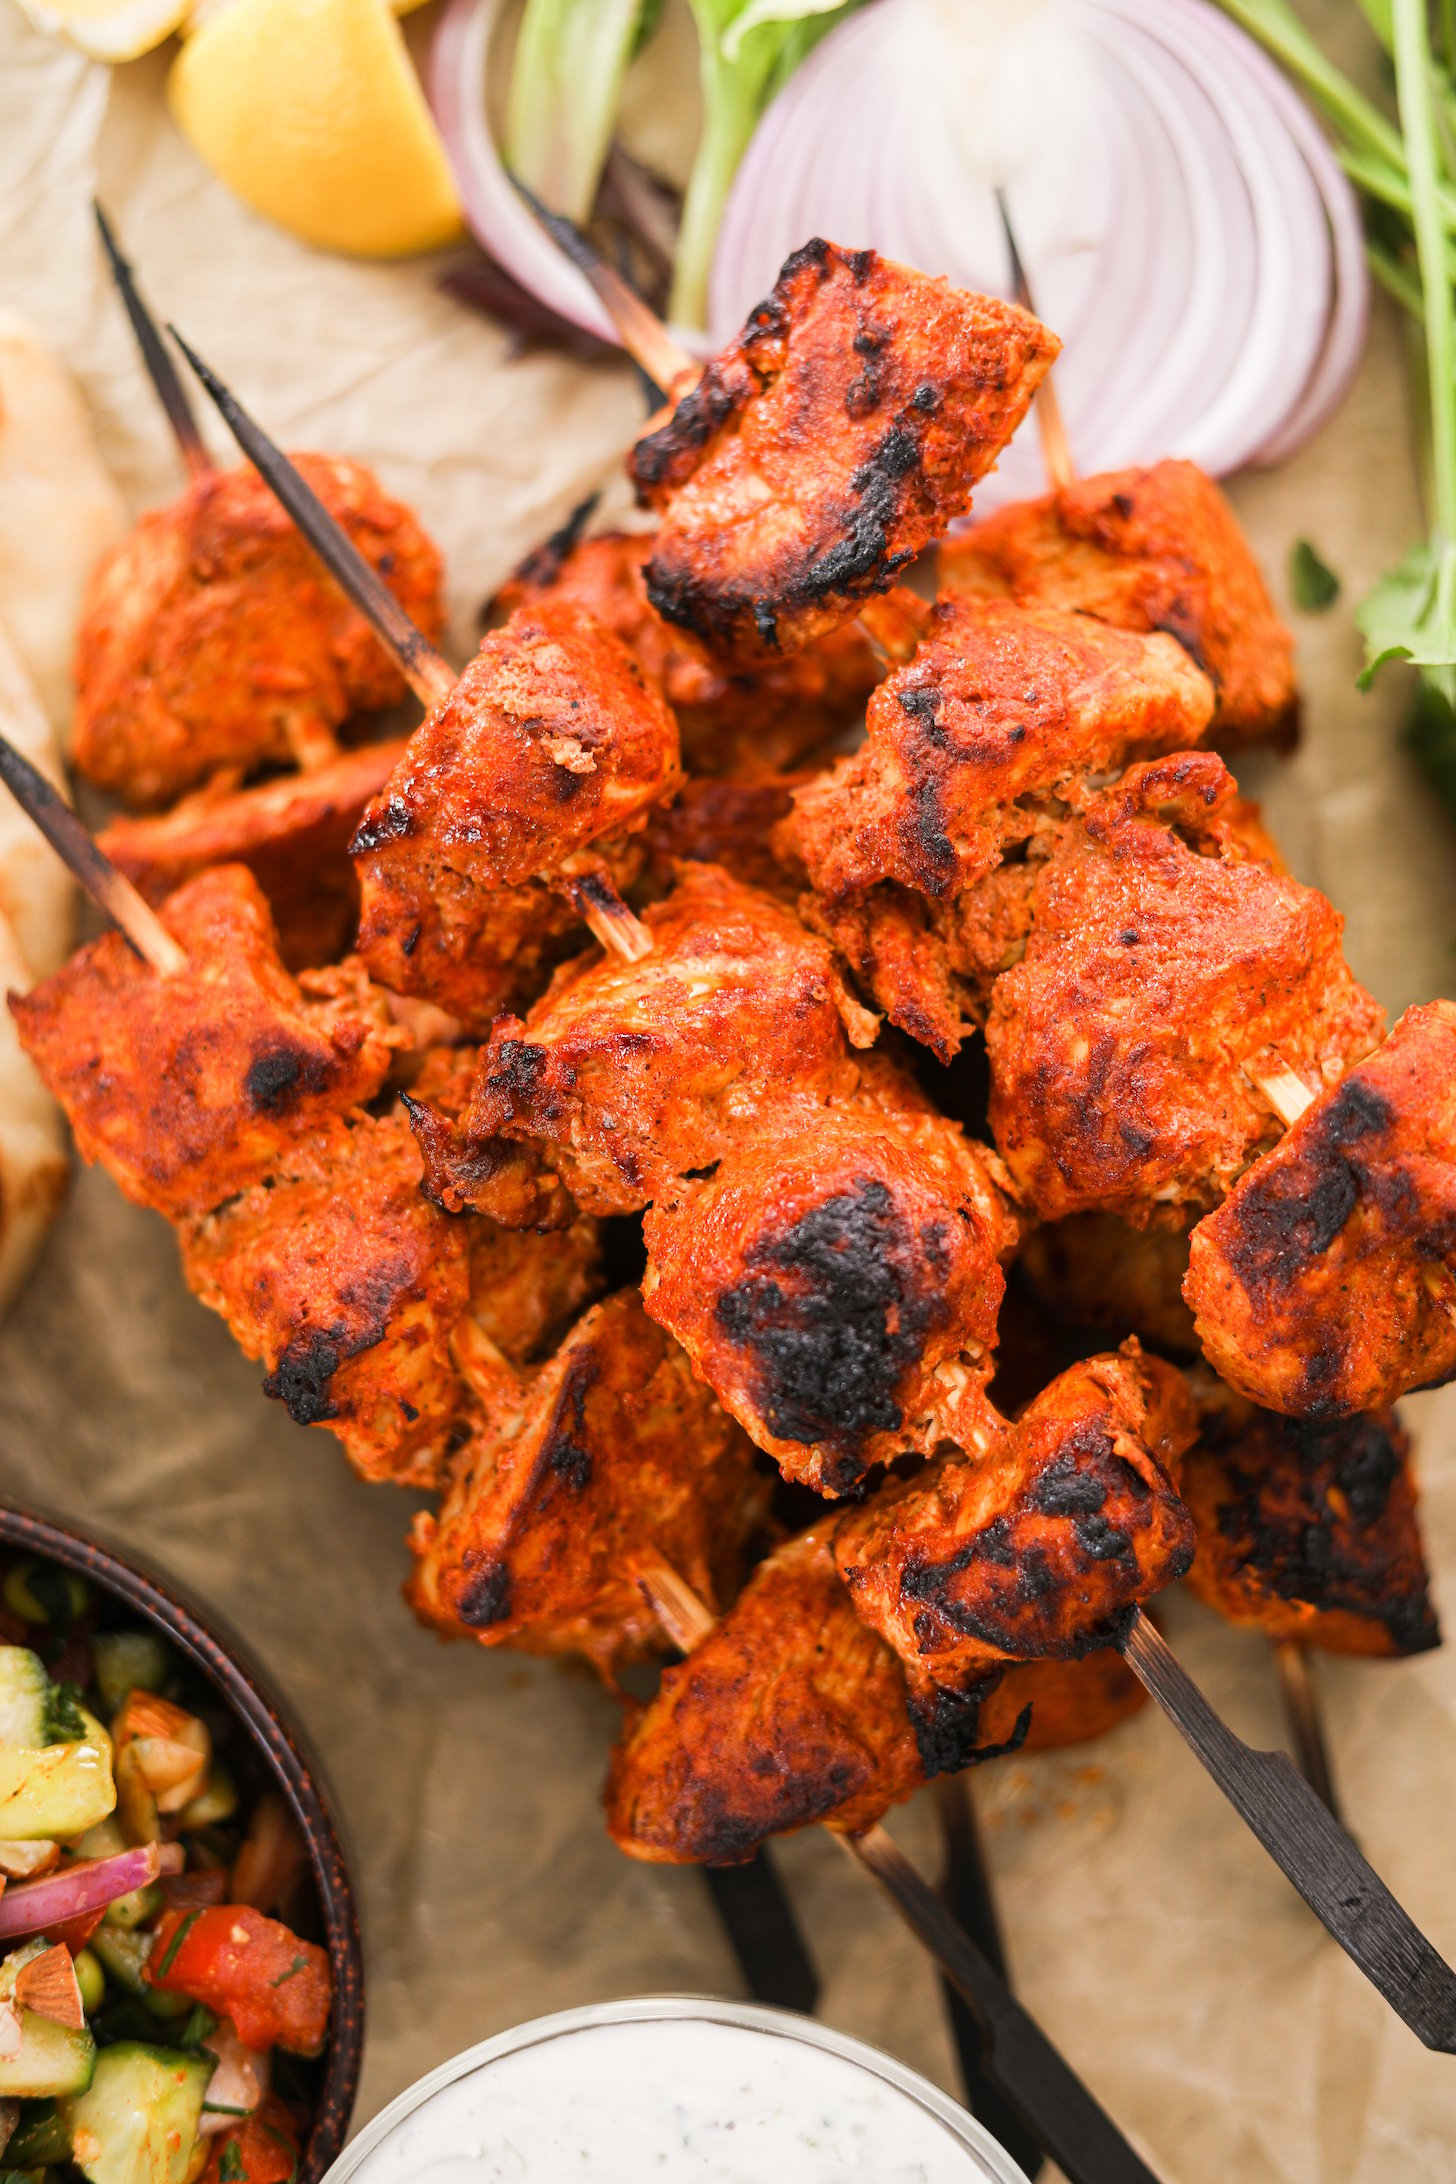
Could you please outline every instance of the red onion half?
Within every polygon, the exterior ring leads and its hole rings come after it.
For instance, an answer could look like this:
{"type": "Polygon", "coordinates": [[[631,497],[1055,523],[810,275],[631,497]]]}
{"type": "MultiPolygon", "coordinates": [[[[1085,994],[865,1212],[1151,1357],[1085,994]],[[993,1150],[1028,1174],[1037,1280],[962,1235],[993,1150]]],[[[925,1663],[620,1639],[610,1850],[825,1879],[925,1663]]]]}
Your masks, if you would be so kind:
{"type": "MultiPolygon", "coordinates": [[[[719,240],[710,301],[714,337],[726,340],[771,283],[782,259],[814,232],[883,252],[968,287],[1009,294],[1010,274],[992,188],[1003,183],[1040,312],[1065,341],[1057,382],[1075,459],[1085,473],[1179,454],[1220,475],[1247,463],[1281,461],[1324,421],[1348,387],[1364,341],[1369,285],[1356,199],[1310,112],[1267,56],[1207,0],[879,0],[831,34],[787,85],[763,120],[738,173],[719,240]]],[[[1035,437],[1024,433],[976,495],[980,510],[1044,489],[1035,437]]]]}
{"type": "Polygon", "coordinates": [[[180,1847],[148,1844],[95,1860],[85,1860],[63,1867],[41,1879],[7,1888],[0,1898],[0,1940],[4,1941],[45,1931],[96,1911],[157,1879],[159,1874],[181,1861],[180,1847]]]}

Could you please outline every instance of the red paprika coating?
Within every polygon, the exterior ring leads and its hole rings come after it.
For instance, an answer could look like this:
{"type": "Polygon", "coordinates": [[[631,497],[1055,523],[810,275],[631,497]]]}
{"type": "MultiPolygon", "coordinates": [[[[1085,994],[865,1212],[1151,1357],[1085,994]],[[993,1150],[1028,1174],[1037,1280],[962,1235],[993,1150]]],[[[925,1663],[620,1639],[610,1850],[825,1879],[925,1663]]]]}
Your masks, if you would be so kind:
{"type": "Polygon", "coordinates": [[[146,1975],[152,1987],[184,1995],[232,2022],[244,2046],[258,2051],[277,2045],[297,2054],[317,2055],[324,2042],[332,1996],[332,1978],[326,1950],[298,1938],[289,1928],[245,1905],[225,1905],[193,1911],[167,1911],[159,1923],[146,1975]]]}

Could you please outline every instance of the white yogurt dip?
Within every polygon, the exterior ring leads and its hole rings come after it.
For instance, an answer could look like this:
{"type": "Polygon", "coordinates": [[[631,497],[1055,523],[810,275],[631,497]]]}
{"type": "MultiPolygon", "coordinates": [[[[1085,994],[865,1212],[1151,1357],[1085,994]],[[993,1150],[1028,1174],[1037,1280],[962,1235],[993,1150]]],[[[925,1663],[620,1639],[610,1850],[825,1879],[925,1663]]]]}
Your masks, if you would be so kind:
{"type": "Polygon", "coordinates": [[[968,2116],[934,2088],[890,2059],[784,2013],[713,2003],[655,2002],[617,2005],[538,2021],[455,2060],[389,2108],[340,2159],[326,2184],[568,2184],[915,2184],[1022,2184],[1021,2174],[968,2116]]]}

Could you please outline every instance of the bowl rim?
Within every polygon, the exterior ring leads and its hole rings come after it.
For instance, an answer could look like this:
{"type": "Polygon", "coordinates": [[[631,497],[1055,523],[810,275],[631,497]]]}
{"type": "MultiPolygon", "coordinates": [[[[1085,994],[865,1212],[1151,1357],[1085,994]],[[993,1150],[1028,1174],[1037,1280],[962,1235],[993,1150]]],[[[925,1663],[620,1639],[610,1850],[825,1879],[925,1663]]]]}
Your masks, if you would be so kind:
{"type": "Polygon", "coordinates": [[[610,2027],[695,2022],[788,2039],[828,2053],[863,2070],[914,2103],[944,2127],[952,2139],[979,2161],[986,2184],[1028,2184],[1024,2172],[967,2108],[911,2066],[871,2044],[796,2011],[725,1998],[678,1993],[638,1996],[583,2005],[527,2020],[468,2047],[422,2076],[382,2109],[353,2137],[325,2184],[346,2184],[396,2127],[450,2085],[509,2056],[556,2039],[610,2027]]]}
{"type": "Polygon", "coordinates": [[[0,1545],[41,1555],[98,1584],[158,1627],[215,1687],[248,1732],[299,1822],[323,1913],[326,1943],[334,1976],[334,2005],[318,2100],[308,2138],[300,2153],[296,2184],[318,2184],[344,2145],[357,2097],[365,2024],[363,1956],[355,1894],[341,1837],[321,1771],[304,1738],[242,1640],[210,1610],[203,1611],[171,1578],[139,1565],[104,1534],[6,1497],[0,1497],[0,1545]]]}

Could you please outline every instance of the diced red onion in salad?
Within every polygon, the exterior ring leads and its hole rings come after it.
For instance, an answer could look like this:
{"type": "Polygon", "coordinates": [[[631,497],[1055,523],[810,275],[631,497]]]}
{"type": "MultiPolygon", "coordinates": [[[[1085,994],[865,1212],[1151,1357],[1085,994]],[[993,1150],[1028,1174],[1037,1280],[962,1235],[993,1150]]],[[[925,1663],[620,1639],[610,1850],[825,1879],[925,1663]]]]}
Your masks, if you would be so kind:
{"type": "Polygon", "coordinates": [[[37,1880],[8,1887],[0,1897],[0,1942],[43,1932],[96,1911],[156,1880],[162,1872],[175,1870],[185,1858],[181,1845],[147,1844],[96,1860],[79,1861],[37,1880]]]}
{"type": "MultiPolygon", "coordinates": [[[[762,121],[734,183],[715,259],[711,301],[712,334],[726,340],[770,285],[782,259],[814,232],[885,253],[973,288],[1009,293],[1010,274],[992,186],[1003,183],[1041,314],[1065,341],[1057,382],[1075,459],[1084,473],[1181,454],[1219,475],[1252,461],[1281,461],[1325,420],[1348,386],[1363,345],[1369,286],[1356,200],[1312,116],[1272,62],[1207,0],[1057,0],[998,7],[990,0],[880,0],[835,29],[791,80],[762,121]]],[[[976,495],[980,510],[1044,489],[1035,436],[1024,433],[976,495]]]]}

